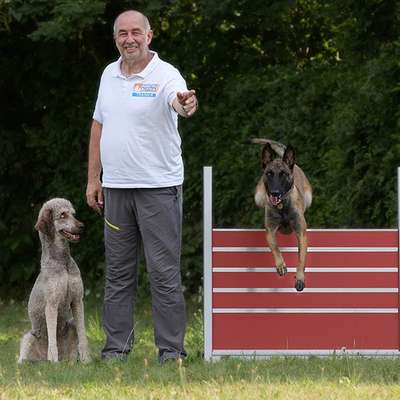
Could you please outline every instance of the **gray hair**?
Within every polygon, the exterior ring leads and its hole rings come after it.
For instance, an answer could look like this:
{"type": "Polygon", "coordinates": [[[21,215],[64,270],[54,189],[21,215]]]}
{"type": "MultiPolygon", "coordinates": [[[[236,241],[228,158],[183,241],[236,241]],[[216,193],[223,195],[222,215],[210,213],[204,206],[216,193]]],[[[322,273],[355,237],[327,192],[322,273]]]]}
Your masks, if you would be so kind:
{"type": "Polygon", "coordinates": [[[151,26],[148,18],[142,13],[136,10],[128,10],[119,14],[115,19],[113,26],[113,36],[115,37],[117,33],[117,23],[120,16],[127,13],[134,13],[139,14],[143,17],[144,25],[146,31],[150,31],[151,30],[151,26]]]}

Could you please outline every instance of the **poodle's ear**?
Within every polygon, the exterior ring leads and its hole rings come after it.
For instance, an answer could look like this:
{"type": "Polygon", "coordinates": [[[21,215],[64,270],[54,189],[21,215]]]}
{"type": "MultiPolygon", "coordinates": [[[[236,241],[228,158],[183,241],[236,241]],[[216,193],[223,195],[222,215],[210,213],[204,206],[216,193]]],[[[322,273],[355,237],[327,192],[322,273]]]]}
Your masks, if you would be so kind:
{"type": "Polygon", "coordinates": [[[46,235],[51,235],[52,231],[52,225],[53,227],[52,220],[52,210],[49,208],[45,208],[40,211],[37,222],[36,221],[35,229],[40,232],[41,232],[46,235]]]}
{"type": "Polygon", "coordinates": [[[271,143],[266,143],[263,148],[262,151],[262,158],[261,156],[262,162],[262,168],[265,169],[266,165],[270,163],[274,159],[275,153],[272,148],[270,144],[271,143]]]}

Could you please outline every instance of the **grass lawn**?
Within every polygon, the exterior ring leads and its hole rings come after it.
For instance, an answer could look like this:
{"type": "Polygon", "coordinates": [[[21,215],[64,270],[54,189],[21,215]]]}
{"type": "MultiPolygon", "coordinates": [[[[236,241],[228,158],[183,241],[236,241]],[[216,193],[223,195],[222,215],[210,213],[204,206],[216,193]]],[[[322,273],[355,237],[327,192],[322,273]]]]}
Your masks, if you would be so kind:
{"type": "Polygon", "coordinates": [[[99,355],[104,338],[101,326],[101,304],[93,302],[86,307],[87,330],[93,361],[87,365],[63,362],[56,364],[42,363],[17,365],[20,337],[30,328],[25,304],[5,302],[0,303],[0,400],[28,398],[37,399],[225,399],[316,399],[320,400],[331,399],[400,399],[400,359],[377,359],[341,357],[315,358],[272,358],[264,360],[245,360],[228,358],[214,363],[205,363],[202,359],[202,318],[196,306],[189,306],[189,324],[186,339],[186,348],[190,355],[182,364],[173,362],[162,366],[158,364],[156,350],[154,346],[150,306],[145,302],[139,305],[135,324],[136,334],[134,350],[127,363],[115,362],[102,362],[99,355]]]}

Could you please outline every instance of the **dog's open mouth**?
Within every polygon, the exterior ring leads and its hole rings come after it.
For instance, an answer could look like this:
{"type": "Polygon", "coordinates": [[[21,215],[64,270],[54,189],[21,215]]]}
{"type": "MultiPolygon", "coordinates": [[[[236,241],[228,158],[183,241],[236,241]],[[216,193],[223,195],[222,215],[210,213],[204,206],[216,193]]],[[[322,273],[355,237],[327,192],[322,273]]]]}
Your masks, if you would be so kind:
{"type": "Polygon", "coordinates": [[[76,242],[80,240],[80,236],[79,234],[75,234],[71,232],[69,232],[65,230],[61,230],[60,233],[69,241],[76,242]]]}
{"type": "Polygon", "coordinates": [[[273,206],[277,206],[281,203],[282,199],[282,196],[280,195],[269,195],[269,198],[270,202],[273,206]]]}

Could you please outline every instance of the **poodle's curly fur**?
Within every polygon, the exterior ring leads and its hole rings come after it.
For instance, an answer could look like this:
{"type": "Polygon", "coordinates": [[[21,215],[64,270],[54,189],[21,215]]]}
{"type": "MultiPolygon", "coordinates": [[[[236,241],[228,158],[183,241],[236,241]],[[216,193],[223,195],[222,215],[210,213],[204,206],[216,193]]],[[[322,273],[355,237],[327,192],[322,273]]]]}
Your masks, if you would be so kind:
{"type": "Polygon", "coordinates": [[[24,335],[21,341],[19,362],[45,360],[56,362],[62,360],[77,360],[79,355],[80,362],[90,362],[89,348],[85,331],[83,296],[83,284],[78,266],[71,256],[69,242],[75,242],[79,241],[83,224],[75,218],[75,211],[72,205],[67,199],[55,198],[46,202],[41,208],[35,227],[39,234],[42,247],[41,264],[41,269],[30,295],[28,306],[28,314],[33,328],[24,335]]]}

